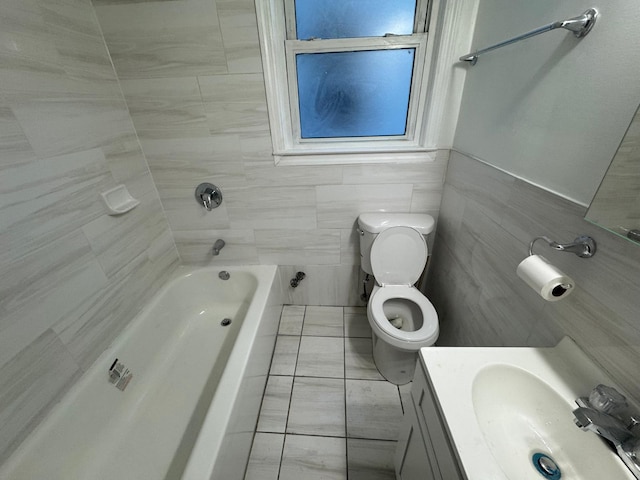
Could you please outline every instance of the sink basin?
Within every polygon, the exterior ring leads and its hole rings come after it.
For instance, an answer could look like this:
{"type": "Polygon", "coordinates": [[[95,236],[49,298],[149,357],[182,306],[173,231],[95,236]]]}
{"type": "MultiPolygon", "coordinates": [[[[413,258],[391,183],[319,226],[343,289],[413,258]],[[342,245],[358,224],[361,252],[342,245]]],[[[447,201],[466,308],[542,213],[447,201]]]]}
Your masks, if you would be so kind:
{"type": "Polygon", "coordinates": [[[487,365],[477,372],[473,380],[471,392],[474,413],[488,449],[508,479],[526,479],[539,480],[543,478],[582,479],[609,479],[628,478],[629,472],[605,442],[592,433],[580,430],[573,422],[572,410],[578,407],[561,395],[547,383],[523,369],[505,364],[487,365]],[[546,476],[535,468],[532,459],[539,452],[551,458],[560,470],[561,476],[546,476]]]}

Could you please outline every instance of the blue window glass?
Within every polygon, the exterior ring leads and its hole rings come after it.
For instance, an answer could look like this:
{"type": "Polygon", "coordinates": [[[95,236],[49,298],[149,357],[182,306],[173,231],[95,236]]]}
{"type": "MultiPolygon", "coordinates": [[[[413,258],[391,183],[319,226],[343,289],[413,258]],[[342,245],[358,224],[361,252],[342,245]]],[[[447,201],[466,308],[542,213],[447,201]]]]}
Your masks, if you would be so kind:
{"type": "Polygon", "coordinates": [[[339,38],[384,36],[387,32],[398,35],[410,35],[413,31],[416,4],[416,0],[296,0],[295,7],[297,39],[303,40],[314,38],[330,39],[339,38]]]}
{"type": "Polygon", "coordinates": [[[296,55],[301,133],[302,138],[359,137],[372,136],[396,136],[405,134],[415,51],[414,47],[402,49],[324,53],[305,53],[296,55]]]}

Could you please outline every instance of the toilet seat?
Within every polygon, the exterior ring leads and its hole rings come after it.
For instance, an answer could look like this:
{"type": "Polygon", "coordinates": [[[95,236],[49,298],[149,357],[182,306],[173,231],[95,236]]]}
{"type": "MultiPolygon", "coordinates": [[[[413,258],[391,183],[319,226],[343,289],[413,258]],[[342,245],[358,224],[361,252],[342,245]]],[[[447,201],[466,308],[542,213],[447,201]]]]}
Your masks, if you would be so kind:
{"type": "Polygon", "coordinates": [[[434,343],[439,333],[438,316],[431,302],[417,289],[412,285],[420,278],[427,260],[427,246],[423,235],[412,227],[399,226],[386,229],[377,236],[371,248],[371,263],[373,274],[379,286],[375,286],[368,303],[368,317],[373,330],[388,343],[400,349],[414,351],[434,343]],[[419,309],[423,325],[415,331],[404,331],[392,326],[385,314],[383,306],[388,300],[405,299],[415,304],[419,309]]]}
{"type": "Polygon", "coordinates": [[[439,328],[437,312],[429,300],[415,287],[403,285],[376,287],[369,298],[368,311],[368,318],[373,321],[369,322],[374,332],[386,342],[402,350],[416,351],[420,348],[433,345],[439,336],[439,328]],[[385,302],[395,299],[405,299],[411,301],[419,308],[422,319],[422,325],[417,331],[405,331],[397,329],[388,321],[383,308],[385,302]]]}

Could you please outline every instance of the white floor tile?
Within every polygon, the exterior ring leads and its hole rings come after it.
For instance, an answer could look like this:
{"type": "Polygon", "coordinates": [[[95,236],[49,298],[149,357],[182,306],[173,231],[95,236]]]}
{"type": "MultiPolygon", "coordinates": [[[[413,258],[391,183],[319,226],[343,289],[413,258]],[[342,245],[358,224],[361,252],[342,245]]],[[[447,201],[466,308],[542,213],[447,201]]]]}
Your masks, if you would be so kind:
{"type": "Polygon", "coordinates": [[[306,337],[301,337],[300,346],[295,374],[297,376],[327,377],[336,378],[344,378],[344,341],[343,337],[306,337]]]}
{"type": "Polygon", "coordinates": [[[346,438],[334,438],[292,435],[286,435],[279,480],[347,480],[346,443],[346,438]]]}
{"type": "Polygon", "coordinates": [[[278,336],[277,338],[270,370],[270,375],[293,375],[295,371],[300,337],[296,336],[278,336]]]}
{"type": "Polygon", "coordinates": [[[303,335],[329,336],[340,337],[344,336],[344,330],[343,307],[315,306],[307,306],[306,309],[302,334],[303,335]]]}
{"type": "Polygon", "coordinates": [[[281,434],[263,433],[259,432],[255,435],[247,468],[244,479],[247,480],[278,480],[278,477],[285,435],[281,434]]]}
{"type": "Polygon", "coordinates": [[[289,305],[285,305],[283,308],[280,321],[278,335],[301,335],[305,311],[305,306],[289,305]]]}
{"type": "Polygon", "coordinates": [[[345,338],[345,377],[352,379],[384,380],[384,378],[377,369],[374,362],[372,352],[372,343],[370,338],[345,338]]]}
{"type": "Polygon", "coordinates": [[[295,377],[286,432],[288,433],[344,437],[346,433],[345,426],[345,396],[344,383],[343,379],[295,377]]]}
{"type": "Polygon", "coordinates": [[[362,438],[386,440],[397,440],[399,428],[402,418],[402,410],[397,386],[385,381],[355,380],[346,380],[347,436],[351,438],[362,438]]]}
{"type": "Polygon", "coordinates": [[[349,480],[395,480],[395,474],[394,459],[397,442],[393,441],[379,440],[357,439],[348,438],[347,441],[348,474],[349,480]]]}
{"type": "Polygon", "coordinates": [[[345,337],[362,337],[371,338],[371,329],[367,318],[366,307],[344,307],[344,323],[345,337]]]}
{"type": "Polygon", "coordinates": [[[268,379],[263,399],[258,422],[257,431],[262,432],[270,432],[285,433],[286,425],[293,382],[293,376],[275,376],[271,375],[268,379]]]}

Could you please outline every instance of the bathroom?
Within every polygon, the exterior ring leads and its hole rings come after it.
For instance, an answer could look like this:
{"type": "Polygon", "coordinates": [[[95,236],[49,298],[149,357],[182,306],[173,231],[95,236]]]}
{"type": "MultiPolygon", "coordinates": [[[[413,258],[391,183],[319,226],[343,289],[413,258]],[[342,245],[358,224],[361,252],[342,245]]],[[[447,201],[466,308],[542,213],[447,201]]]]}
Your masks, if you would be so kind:
{"type": "Polygon", "coordinates": [[[8,0],[0,8],[3,41],[0,90],[2,190],[0,217],[2,286],[0,328],[1,419],[0,462],[4,462],[105,350],[180,264],[277,265],[286,281],[302,270],[307,275],[298,288],[287,291],[287,305],[342,309],[343,316],[362,311],[360,259],[355,221],[362,211],[429,213],[439,222],[428,242],[432,257],[424,289],[439,313],[441,346],[553,346],[567,334],[636,398],[640,398],[638,378],[640,248],[582,219],[638,106],[637,7],[629,0],[599,5],[582,2],[448,2],[443,15],[461,35],[440,67],[447,73],[434,150],[421,161],[311,165],[274,164],[255,4],[253,0],[173,0],[156,2],[112,0],[8,0]],[[551,304],[542,300],[515,277],[515,266],[526,256],[528,242],[541,234],[563,242],[582,234],[589,234],[598,241],[598,254],[590,260],[544,251],[558,267],[572,276],[579,285],[568,299],[551,304]],[[461,55],[558,19],[576,15],[595,6],[603,15],[588,37],[577,41],[567,31],[552,32],[483,56],[473,68],[456,60],[461,55]],[[141,204],[121,217],[106,216],[99,194],[122,183],[141,204]],[[192,198],[196,184],[209,181],[221,187],[225,201],[210,213],[192,198]],[[219,237],[227,243],[218,256],[211,258],[211,246],[219,237]]]}

